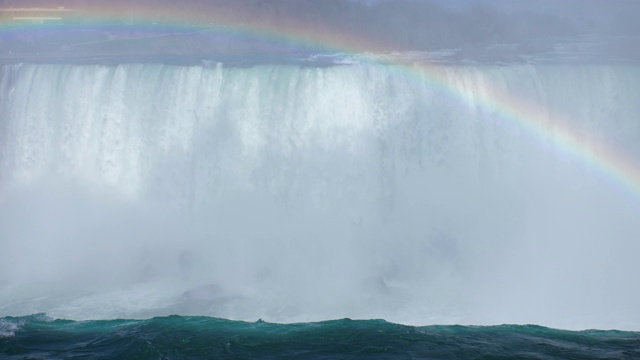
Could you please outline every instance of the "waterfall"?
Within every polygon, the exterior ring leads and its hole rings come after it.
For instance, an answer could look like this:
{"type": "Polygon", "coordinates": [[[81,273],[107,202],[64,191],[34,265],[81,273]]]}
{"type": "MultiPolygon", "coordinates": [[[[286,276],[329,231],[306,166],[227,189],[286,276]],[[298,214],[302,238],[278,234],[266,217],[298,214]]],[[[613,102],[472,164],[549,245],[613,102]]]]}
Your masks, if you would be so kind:
{"type": "Polygon", "coordinates": [[[626,327],[640,324],[635,277],[638,272],[640,194],[617,184],[596,167],[582,161],[552,140],[539,136],[483,102],[455,95],[460,91],[480,96],[488,87],[499,88],[526,100],[577,133],[586,144],[614,146],[634,164],[640,162],[640,69],[626,65],[579,65],[447,66],[437,70],[450,86],[446,90],[388,65],[354,65],[319,67],[268,65],[251,67],[140,65],[19,65],[3,65],[0,77],[0,312],[18,315],[39,312],[73,319],[137,317],[179,313],[274,321],[308,321],[339,317],[384,318],[394,322],[464,324],[533,323],[559,327],[626,327]]]}

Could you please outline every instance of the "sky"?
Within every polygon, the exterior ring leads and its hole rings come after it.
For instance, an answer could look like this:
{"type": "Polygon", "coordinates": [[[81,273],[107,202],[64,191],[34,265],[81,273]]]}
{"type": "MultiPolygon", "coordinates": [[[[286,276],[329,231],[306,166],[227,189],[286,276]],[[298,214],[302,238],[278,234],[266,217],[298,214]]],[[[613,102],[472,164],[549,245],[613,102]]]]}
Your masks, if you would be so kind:
{"type": "MultiPolygon", "coordinates": [[[[201,23],[216,22],[216,15],[223,13],[226,24],[249,24],[249,28],[283,29],[290,28],[304,28],[309,35],[331,32],[361,39],[361,43],[374,43],[377,48],[363,49],[373,51],[426,51],[444,49],[462,49],[465,57],[487,57],[486,49],[505,44],[518,45],[515,51],[529,53],[545,53],[553,50],[559,40],[586,36],[603,38],[595,48],[597,52],[640,60],[640,1],[628,0],[410,0],[136,0],[59,0],[54,4],[48,0],[4,0],[4,4],[17,7],[62,5],[71,8],[89,9],[87,14],[98,18],[108,16],[122,19],[137,18],[143,22],[196,20],[201,23]]],[[[13,50],[31,40],[23,37],[14,41],[13,50]]],[[[185,48],[183,40],[176,44],[163,44],[164,48],[185,48]]],[[[212,50],[219,52],[221,43],[209,40],[212,50]]],[[[68,41],[61,39],[48,39],[43,43],[52,44],[68,41]]],[[[194,50],[187,46],[187,52],[194,50]]]]}

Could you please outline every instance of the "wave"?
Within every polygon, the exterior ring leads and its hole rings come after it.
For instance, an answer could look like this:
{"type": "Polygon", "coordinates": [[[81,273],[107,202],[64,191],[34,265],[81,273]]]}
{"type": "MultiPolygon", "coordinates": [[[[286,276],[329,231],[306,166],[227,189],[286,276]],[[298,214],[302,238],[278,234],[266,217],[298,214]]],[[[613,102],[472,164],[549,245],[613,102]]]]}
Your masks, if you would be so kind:
{"type": "Polygon", "coordinates": [[[217,358],[251,359],[262,358],[291,358],[322,359],[339,357],[360,358],[431,358],[446,359],[513,358],[563,358],[580,359],[635,358],[640,357],[640,332],[590,330],[584,331],[566,331],[532,325],[470,326],[433,326],[415,327],[390,323],[383,320],[359,320],[343,319],[310,323],[276,324],[262,321],[252,322],[233,321],[219,318],[170,316],[142,320],[74,321],[49,319],[43,313],[32,316],[0,319],[0,329],[12,326],[12,334],[0,337],[0,353],[9,360],[28,357],[51,358],[134,358],[138,359],[217,358]]]}

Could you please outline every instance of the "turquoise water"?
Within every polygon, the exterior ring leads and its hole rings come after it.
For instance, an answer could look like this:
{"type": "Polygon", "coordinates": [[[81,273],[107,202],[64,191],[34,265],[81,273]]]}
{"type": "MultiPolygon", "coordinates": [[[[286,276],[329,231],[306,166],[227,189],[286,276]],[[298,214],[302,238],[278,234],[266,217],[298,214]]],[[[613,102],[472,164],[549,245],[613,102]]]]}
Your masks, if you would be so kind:
{"type": "Polygon", "coordinates": [[[191,317],[173,316],[139,320],[79,321],[53,320],[42,314],[23,317],[7,317],[0,319],[0,357],[8,359],[71,359],[87,358],[152,359],[219,358],[249,359],[264,358],[293,358],[316,359],[336,358],[399,359],[419,358],[444,359],[631,359],[640,357],[640,332],[590,330],[584,331],[565,331],[530,325],[509,325],[478,327],[470,326],[434,326],[414,327],[390,323],[383,320],[355,320],[345,319],[301,324],[276,324],[260,321],[251,323],[207,317],[191,317]]]}

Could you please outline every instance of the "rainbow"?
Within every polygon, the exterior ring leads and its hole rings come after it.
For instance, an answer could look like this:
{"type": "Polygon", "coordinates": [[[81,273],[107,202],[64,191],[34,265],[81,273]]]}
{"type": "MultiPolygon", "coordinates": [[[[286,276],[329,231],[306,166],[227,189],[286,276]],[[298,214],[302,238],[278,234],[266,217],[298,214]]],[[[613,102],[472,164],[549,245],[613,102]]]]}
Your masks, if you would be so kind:
{"type": "MultiPolygon", "coordinates": [[[[552,118],[538,105],[490,86],[481,94],[457,87],[446,78],[441,65],[429,63],[405,63],[383,55],[389,52],[390,46],[374,39],[338,31],[318,23],[309,24],[292,19],[277,24],[257,21],[246,21],[238,18],[238,8],[233,11],[223,8],[206,8],[207,11],[187,10],[165,7],[130,11],[125,14],[109,1],[104,4],[72,13],[73,20],[65,27],[94,25],[116,29],[120,28],[135,29],[142,31],[198,31],[203,29],[225,33],[251,36],[270,41],[293,43],[322,51],[336,52],[356,55],[362,61],[388,65],[397,73],[420,83],[435,87],[464,102],[474,102],[498,115],[502,120],[516,125],[542,141],[550,142],[567,154],[600,173],[613,183],[640,197],[640,166],[627,156],[611,147],[588,143],[580,134],[579,129],[568,126],[569,122],[558,118],[552,118]],[[73,22],[81,18],[84,22],[73,22]]],[[[12,31],[34,28],[55,31],[64,27],[54,24],[18,24],[5,20],[0,20],[0,37],[12,31]]]]}

